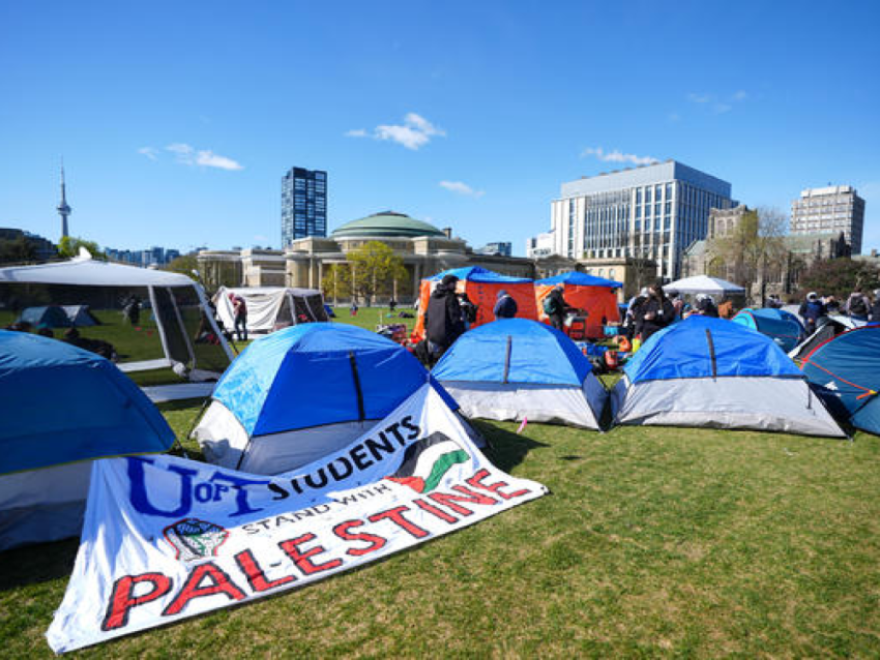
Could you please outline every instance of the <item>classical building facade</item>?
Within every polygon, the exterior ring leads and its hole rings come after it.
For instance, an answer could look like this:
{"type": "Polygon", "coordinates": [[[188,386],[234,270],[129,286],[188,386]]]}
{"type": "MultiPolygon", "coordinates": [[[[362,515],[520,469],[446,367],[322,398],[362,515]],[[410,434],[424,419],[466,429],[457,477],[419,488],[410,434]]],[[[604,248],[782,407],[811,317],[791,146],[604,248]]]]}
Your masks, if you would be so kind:
{"type": "MultiPolygon", "coordinates": [[[[732,204],[730,183],[675,161],[670,161],[607,173],[562,184],[560,198],[551,202],[551,217],[552,253],[577,260],[634,258],[654,261],[657,265],[657,276],[673,280],[679,275],[681,255],[689,244],[706,236],[710,208],[729,208],[732,204]]],[[[543,235],[528,242],[529,252],[544,249],[548,241],[543,235]]]]}
{"type": "Polygon", "coordinates": [[[800,198],[792,201],[791,226],[791,234],[800,234],[832,233],[837,235],[842,231],[854,255],[861,254],[865,207],[865,202],[853,187],[842,185],[802,190],[800,198]]]}

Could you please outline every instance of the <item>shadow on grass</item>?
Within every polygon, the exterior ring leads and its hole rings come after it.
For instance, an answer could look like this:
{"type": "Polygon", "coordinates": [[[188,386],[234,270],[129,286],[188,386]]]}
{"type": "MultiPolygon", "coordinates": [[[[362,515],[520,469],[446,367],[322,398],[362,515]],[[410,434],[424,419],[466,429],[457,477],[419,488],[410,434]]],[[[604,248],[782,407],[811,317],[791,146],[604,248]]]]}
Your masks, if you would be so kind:
{"type": "Polygon", "coordinates": [[[539,448],[549,447],[549,445],[539,442],[525,436],[516,434],[496,426],[488,422],[480,420],[471,420],[471,424],[486,438],[489,444],[489,448],[486,453],[488,457],[496,467],[506,472],[510,472],[512,468],[520,464],[531,450],[539,448]]]}
{"type": "Polygon", "coordinates": [[[61,541],[31,545],[0,552],[0,591],[4,591],[69,576],[72,572],[75,558],[79,547],[79,538],[72,538],[61,541]]]}

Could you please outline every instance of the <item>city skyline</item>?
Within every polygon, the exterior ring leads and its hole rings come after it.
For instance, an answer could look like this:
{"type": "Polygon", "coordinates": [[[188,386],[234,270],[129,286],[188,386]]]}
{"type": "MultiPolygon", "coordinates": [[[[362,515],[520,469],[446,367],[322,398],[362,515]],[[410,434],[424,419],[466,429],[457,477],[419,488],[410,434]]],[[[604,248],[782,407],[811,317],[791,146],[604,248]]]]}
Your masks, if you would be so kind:
{"type": "Polygon", "coordinates": [[[278,174],[294,164],[326,171],[335,181],[326,230],[388,207],[440,226],[450,226],[473,245],[510,241],[519,255],[526,238],[550,229],[550,207],[563,181],[671,158],[733,183],[736,198],[752,207],[766,205],[786,211],[803,188],[851,184],[866,201],[864,252],[880,246],[880,167],[874,157],[880,145],[874,125],[880,86],[869,62],[880,60],[880,48],[872,36],[880,11],[872,2],[851,2],[845,11],[795,11],[802,5],[744,2],[734,10],[685,2],[672,13],[642,2],[619,7],[577,3],[548,10],[519,3],[489,3],[476,6],[454,3],[443,8],[417,4],[403,12],[346,4],[343,20],[328,21],[326,13],[308,5],[244,8],[222,3],[207,17],[198,4],[175,9],[175,22],[166,22],[172,4],[131,7],[92,2],[86,12],[62,3],[48,3],[57,21],[43,21],[44,10],[21,4],[0,7],[0,94],[13,101],[0,109],[0,223],[58,240],[58,161],[64,155],[68,195],[76,207],[69,233],[106,245],[169,245],[185,251],[194,246],[278,245],[278,174]],[[296,67],[297,86],[284,87],[286,35],[293,25],[302,26],[295,46],[299,59],[321,61],[320,67],[296,67]],[[804,49],[778,35],[820,30],[825,38],[804,49]],[[219,46],[192,47],[191,31],[219,46]],[[557,38],[568,29],[576,38],[557,38]]]}

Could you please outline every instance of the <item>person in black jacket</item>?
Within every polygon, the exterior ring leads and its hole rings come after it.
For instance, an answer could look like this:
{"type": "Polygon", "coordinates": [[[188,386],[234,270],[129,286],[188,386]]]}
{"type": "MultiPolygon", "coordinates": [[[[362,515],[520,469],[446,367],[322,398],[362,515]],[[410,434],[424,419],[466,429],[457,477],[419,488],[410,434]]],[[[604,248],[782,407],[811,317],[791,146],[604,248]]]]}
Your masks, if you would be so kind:
{"type": "Polygon", "coordinates": [[[557,329],[564,332],[564,320],[566,312],[571,308],[566,302],[563,295],[563,285],[556,285],[548,295],[543,304],[543,308],[549,319],[552,326],[557,329]]]}
{"type": "Polygon", "coordinates": [[[675,311],[673,305],[666,297],[661,284],[654,284],[649,289],[649,297],[641,307],[642,324],[641,329],[642,341],[646,341],[653,334],[671,324],[675,319],[675,311]]]}
{"type": "Polygon", "coordinates": [[[429,349],[433,359],[439,359],[465,330],[465,326],[462,309],[456,295],[455,290],[458,279],[455,275],[446,275],[431,295],[425,313],[425,320],[426,338],[429,343],[429,349]]]}
{"type": "Polygon", "coordinates": [[[880,288],[873,291],[874,299],[871,310],[871,321],[874,323],[880,323],[880,288]]]}
{"type": "Polygon", "coordinates": [[[518,306],[515,300],[503,289],[498,291],[497,296],[497,300],[493,310],[494,315],[496,320],[501,319],[506,319],[515,318],[518,310],[518,306]]]}

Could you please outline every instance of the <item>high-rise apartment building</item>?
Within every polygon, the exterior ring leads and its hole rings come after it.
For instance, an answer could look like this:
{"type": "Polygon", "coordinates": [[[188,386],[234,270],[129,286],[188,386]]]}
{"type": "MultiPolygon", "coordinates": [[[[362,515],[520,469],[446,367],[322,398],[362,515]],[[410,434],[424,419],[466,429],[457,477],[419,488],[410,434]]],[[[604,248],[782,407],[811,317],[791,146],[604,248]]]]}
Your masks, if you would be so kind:
{"type": "Polygon", "coordinates": [[[706,237],[710,208],[729,208],[734,205],[731,199],[731,184],[705,173],[672,160],[661,163],[618,171],[561,184],[561,197],[551,202],[551,232],[553,236],[553,253],[578,260],[635,258],[657,261],[658,276],[675,280],[679,275],[681,254],[690,243],[706,237]]]}
{"type": "Polygon", "coordinates": [[[295,167],[290,169],[282,179],[281,238],[281,249],[286,248],[292,241],[310,236],[325,237],[327,233],[327,173],[323,171],[315,171],[295,167]]]}
{"type": "Polygon", "coordinates": [[[865,207],[865,202],[853,187],[844,185],[802,190],[800,198],[792,201],[792,208],[790,230],[792,234],[844,233],[846,242],[850,244],[852,254],[857,256],[861,252],[865,207]]]}

